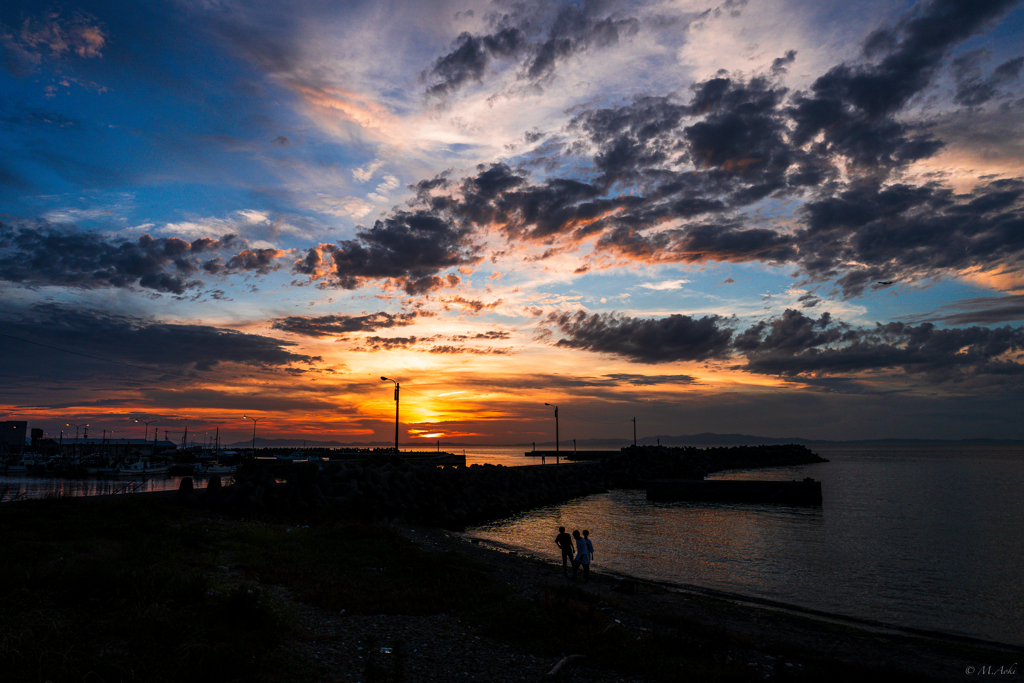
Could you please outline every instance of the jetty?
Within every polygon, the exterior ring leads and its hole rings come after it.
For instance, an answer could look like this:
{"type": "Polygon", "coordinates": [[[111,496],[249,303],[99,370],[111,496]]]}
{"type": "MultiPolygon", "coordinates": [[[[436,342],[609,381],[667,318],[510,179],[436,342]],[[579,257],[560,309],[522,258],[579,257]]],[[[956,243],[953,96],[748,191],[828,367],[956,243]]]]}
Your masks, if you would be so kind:
{"type": "Polygon", "coordinates": [[[621,450],[564,450],[560,451],[548,450],[534,450],[525,452],[525,457],[556,458],[556,457],[570,461],[588,461],[601,460],[612,457],[617,456],[621,453],[621,450]]]}

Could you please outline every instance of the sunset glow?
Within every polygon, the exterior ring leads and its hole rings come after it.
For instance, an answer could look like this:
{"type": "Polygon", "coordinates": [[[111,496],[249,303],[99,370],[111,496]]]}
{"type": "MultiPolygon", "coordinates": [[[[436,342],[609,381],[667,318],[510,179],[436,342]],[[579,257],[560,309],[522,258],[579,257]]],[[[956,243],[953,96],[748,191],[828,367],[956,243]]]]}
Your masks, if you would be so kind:
{"type": "Polygon", "coordinates": [[[53,10],[17,0],[0,8],[3,155],[0,159],[0,292],[4,299],[0,411],[55,435],[70,421],[127,436],[143,435],[135,418],[152,419],[169,438],[217,432],[228,440],[251,439],[253,414],[261,437],[387,444],[395,437],[394,379],[401,383],[400,441],[413,444],[550,442],[555,436],[551,405],[560,405],[562,439],[631,439],[634,416],[640,436],[717,432],[817,438],[1024,438],[1018,407],[1024,404],[1024,187],[1023,10],[1019,2],[780,3],[770,2],[398,3],[143,3],[126,13],[114,2],[80,0],[53,10]]]}

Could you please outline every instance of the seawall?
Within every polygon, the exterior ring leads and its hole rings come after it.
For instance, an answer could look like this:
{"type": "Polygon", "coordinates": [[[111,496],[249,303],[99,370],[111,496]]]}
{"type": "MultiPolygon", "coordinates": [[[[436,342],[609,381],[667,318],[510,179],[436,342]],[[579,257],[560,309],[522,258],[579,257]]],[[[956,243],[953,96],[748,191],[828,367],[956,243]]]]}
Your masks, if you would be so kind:
{"type": "Polygon", "coordinates": [[[217,480],[201,491],[192,491],[190,486],[184,486],[178,497],[184,501],[233,514],[254,515],[271,512],[300,512],[333,508],[372,520],[394,520],[453,528],[469,525],[615,488],[641,488],[650,479],[681,478],[702,479],[705,473],[727,469],[764,467],[824,462],[804,446],[769,446],[708,449],[653,447],[629,448],[599,462],[511,467],[484,465],[436,467],[404,461],[383,463],[325,462],[322,469],[315,463],[294,462],[282,480],[258,465],[250,474],[238,474],[234,484],[222,488],[217,480]]]}

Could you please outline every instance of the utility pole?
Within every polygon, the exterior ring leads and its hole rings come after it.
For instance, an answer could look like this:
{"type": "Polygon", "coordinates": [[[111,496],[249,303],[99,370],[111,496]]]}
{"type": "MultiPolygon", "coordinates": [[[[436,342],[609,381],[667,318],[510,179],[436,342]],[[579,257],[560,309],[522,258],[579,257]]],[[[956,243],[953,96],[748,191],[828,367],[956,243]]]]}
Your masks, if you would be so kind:
{"type": "Polygon", "coordinates": [[[395,385],[394,394],[394,398],[396,405],[395,430],[395,454],[399,455],[399,395],[400,385],[398,381],[382,376],[381,381],[392,381],[395,385]]]}
{"type": "Polygon", "coordinates": [[[634,442],[634,447],[638,446],[637,445],[636,426],[636,417],[633,417],[631,421],[633,422],[634,442]]]}
{"type": "Polygon", "coordinates": [[[554,414],[556,425],[556,461],[559,454],[559,436],[558,413],[558,407],[548,403],[544,404],[548,406],[554,408],[554,414]]]}
{"type": "Polygon", "coordinates": [[[256,427],[256,423],[264,417],[256,418],[247,416],[243,416],[243,419],[248,419],[253,420],[253,428],[252,451],[252,459],[255,460],[255,449],[256,427]]]}

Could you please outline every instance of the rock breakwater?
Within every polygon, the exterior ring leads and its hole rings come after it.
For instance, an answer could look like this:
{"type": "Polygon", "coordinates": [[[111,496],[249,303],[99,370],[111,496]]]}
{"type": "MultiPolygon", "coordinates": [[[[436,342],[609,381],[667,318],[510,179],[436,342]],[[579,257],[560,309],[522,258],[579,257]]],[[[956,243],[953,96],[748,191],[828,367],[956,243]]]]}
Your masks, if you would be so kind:
{"type": "Polygon", "coordinates": [[[496,465],[475,465],[464,467],[419,465],[404,461],[375,464],[369,462],[329,461],[322,464],[298,462],[277,475],[263,465],[246,474],[238,474],[233,484],[222,487],[219,479],[212,480],[205,491],[193,491],[191,479],[184,480],[178,496],[184,501],[232,514],[247,516],[268,513],[298,513],[333,508],[374,521],[393,520],[452,528],[457,528],[615,488],[639,488],[652,478],[700,478],[713,471],[824,462],[804,446],[760,446],[710,449],[651,447],[629,448],[599,462],[511,467],[496,465]]]}

